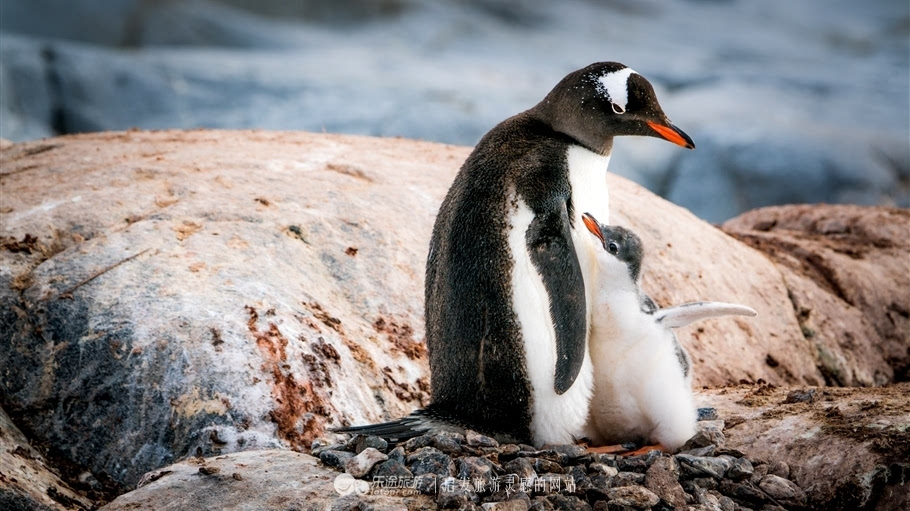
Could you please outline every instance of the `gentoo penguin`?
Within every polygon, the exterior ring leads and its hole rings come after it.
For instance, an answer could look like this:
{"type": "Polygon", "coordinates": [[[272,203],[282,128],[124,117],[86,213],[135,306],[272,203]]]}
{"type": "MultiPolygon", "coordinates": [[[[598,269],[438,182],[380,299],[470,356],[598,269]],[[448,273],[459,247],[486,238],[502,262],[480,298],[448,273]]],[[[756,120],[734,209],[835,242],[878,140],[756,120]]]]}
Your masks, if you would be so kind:
{"type": "Polygon", "coordinates": [[[667,119],[648,80],[621,63],[603,61],[568,74],[538,105],[500,123],[481,139],[458,173],[436,217],[427,262],[425,285],[425,318],[431,377],[431,405],[405,418],[388,423],[337,430],[345,432],[382,435],[394,441],[448,426],[469,427],[503,440],[542,444],[571,442],[580,434],[587,418],[593,377],[587,343],[596,247],[580,222],[582,211],[593,211],[606,219],[608,208],[606,174],[614,137],[625,135],[651,136],[665,139],[684,147],[695,148],[691,139],[667,119]]]}
{"type": "Polygon", "coordinates": [[[590,347],[595,383],[585,435],[593,444],[655,443],[632,454],[643,453],[651,447],[673,452],[695,434],[696,414],[691,385],[692,375],[690,358],[671,329],[705,318],[726,315],[756,316],[754,309],[740,305],[715,302],[696,302],[659,310],[652,300],[643,293],[639,285],[643,256],[643,246],[637,235],[622,227],[601,225],[591,214],[584,214],[583,221],[600,246],[598,261],[601,269],[596,285],[590,347]]]}

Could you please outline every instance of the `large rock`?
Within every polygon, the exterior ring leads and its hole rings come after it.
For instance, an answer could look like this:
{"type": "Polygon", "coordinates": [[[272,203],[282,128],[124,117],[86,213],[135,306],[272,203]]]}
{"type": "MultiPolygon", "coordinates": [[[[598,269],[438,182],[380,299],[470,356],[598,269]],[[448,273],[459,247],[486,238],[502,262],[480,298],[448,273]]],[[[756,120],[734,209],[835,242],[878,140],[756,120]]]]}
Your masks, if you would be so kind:
{"type": "MultiPolygon", "coordinates": [[[[422,328],[423,264],[433,218],[448,186],[470,149],[402,140],[293,133],[199,131],[109,133],[66,137],[13,145],[0,151],[0,183],[3,187],[0,310],[0,403],[31,438],[49,446],[58,455],[125,486],[136,483],[143,473],[187,456],[276,447],[303,449],[329,427],[398,417],[425,403],[429,386],[422,328]]],[[[826,382],[816,345],[805,342],[804,330],[789,294],[786,266],[622,178],[610,175],[612,221],[628,225],[642,236],[646,250],[644,287],[662,305],[700,299],[735,301],[754,307],[759,317],[710,321],[680,330],[679,337],[693,355],[697,385],[737,383],[741,379],[797,384],[826,382]]],[[[869,381],[886,381],[907,359],[870,354],[866,341],[825,344],[829,354],[850,361],[853,375],[881,375],[869,381]]],[[[831,301],[811,318],[835,318],[873,341],[884,334],[857,319],[856,306],[837,299],[823,286],[811,302],[831,301]]],[[[902,280],[885,278],[861,309],[910,308],[902,280]]],[[[889,249],[868,256],[868,261],[897,261],[907,253],[889,249]]],[[[907,338],[906,323],[896,323],[891,346],[907,338]]],[[[897,233],[907,215],[893,214],[897,233]]],[[[851,385],[855,380],[827,380],[851,385]]]]}
{"type": "Polygon", "coordinates": [[[31,446],[23,434],[12,422],[6,412],[0,409],[0,509],[9,510],[24,509],[46,511],[86,510],[94,507],[94,502],[69,486],[39,452],[31,446]]]}
{"type": "Polygon", "coordinates": [[[382,495],[382,489],[374,488],[364,481],[356,481],[349,475],[333,471],[319,465],[317,459],[308,455],[289,451],[263,450],[230,454],[206,459],[194,458],[148,473],[136,490],[121,496],[100,509],[107,511],[175,510],[198,509],[202,504],[208,509],[234,510],[265,509],[371,509],[379,510],[430,509],[435,507],[431,498],[408,488],[397,489],[388,488],[389,495],[382,495]]]}
{"type": "Polygon", "coordinates": [[[768,255],[780,270],[807,345],[815,349],[816,365],[829,385],[847,386],[881,384],[894,380],[910,381],[910,292],[910,210],[821,205],[776,207],[750,211],[722,225],[726,232],[768,255]]]}
{"type": "MultiPolygon", "coordinates": [[[[800,388],[751,385],[700,391],[697,396],[698,403],[715,407],[725,422],[726,447],[744,452],[751,458],[767,462],[773,475],[774,463],[789,468],[789,478],[805,491],[813,509],[910,509],[910,401],[910,383],[901,383],[877,388],[800,388]]],[[[762,488],[773,486],[775,479],[762,483],[762,488]]]]}

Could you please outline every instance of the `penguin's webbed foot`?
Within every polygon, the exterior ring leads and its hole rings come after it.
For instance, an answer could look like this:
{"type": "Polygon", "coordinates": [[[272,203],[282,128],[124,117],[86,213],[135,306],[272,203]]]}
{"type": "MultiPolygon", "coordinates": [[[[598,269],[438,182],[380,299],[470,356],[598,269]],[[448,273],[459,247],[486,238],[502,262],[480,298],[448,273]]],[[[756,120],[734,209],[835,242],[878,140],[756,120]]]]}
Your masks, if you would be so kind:
{"type": "Polygon", "coordinates": [[[671,452],[665,446],[659,443],[652,445],[647,445],[635,450],[626,452],[622,452],[621,455],[627,457],[633,456],[644,455],[654,450],[660,451],[666,453],[671,452]]]}
{"type": "Polygon", "coordinates": [[[596,447],[586,446],[586,448],[589,453],[606,454],[618,454],[626,452],[629,450],[628,447],[622,444],[615,445],[608,445],[596,447]]]}

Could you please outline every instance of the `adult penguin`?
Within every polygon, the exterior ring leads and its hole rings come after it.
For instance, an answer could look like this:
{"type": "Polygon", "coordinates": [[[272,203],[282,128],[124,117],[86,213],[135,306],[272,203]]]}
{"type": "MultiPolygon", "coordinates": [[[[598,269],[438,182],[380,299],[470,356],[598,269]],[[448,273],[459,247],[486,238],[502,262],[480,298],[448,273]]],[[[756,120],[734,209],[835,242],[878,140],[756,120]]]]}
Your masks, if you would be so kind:
{"type": "Polygon", "coordinates": [[[459,171],[441,207],[434,226],[427,263],[425,287],[426,333],[431,375],[431,405],[407,417],[387,423],[337,430],[343,432],[380,435],[394,441],[441,430],[475,429],[504,441],[532,443],[536,445],[569,443],[581,436],[588,414],[593,382],[592,369],[587,347],[598,250],[603,250],[587,232],[581,217],[585,211],[608,223],[607,169],[614,137],[626,135],[655,136],[692,149],[694,142],[665,116],[648,81],[621,63],[603,61],[569,74],[537,105],[499,124],[482,138],[459,171]]]}

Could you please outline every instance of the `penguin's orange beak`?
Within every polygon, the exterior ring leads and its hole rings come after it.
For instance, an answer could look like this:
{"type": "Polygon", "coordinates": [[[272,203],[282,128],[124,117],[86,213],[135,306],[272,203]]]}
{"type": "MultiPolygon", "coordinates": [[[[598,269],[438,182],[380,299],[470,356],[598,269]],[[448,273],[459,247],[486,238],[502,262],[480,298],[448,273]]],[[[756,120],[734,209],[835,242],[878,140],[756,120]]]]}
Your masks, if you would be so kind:
{"type": "Polygon", "coordinates": [[[663,138],[677,145],[690,149],[695,149],[694,141],[684,132],[673,124],[667,123],[670,125],[666,126],[652,122],[647,122],[648,126],[663,138]]]}
{"type": "Polygon", "coordinates": [[[593,216],[588,213],[583,213],[582,219],[585,225],[589,231],[593,234],[600,240],[603,245],[604,242],[604,238],[597,221],[593,216]]]}

